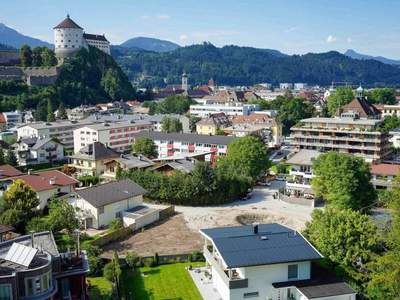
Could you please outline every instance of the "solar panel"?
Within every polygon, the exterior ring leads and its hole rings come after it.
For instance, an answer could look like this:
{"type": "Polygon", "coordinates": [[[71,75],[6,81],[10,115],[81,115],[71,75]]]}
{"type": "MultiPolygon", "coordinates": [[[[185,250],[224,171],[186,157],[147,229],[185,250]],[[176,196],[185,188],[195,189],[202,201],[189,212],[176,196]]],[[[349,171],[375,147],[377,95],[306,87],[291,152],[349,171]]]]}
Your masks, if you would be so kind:
{"type": "Polygon", "coordinates": [[[21,265],[27,267],[29,267],[30,264],[38,251],[38,249],[27,246],[17,243],[14,242],[9,250],[6,255],[5,260],[21,265]]]}

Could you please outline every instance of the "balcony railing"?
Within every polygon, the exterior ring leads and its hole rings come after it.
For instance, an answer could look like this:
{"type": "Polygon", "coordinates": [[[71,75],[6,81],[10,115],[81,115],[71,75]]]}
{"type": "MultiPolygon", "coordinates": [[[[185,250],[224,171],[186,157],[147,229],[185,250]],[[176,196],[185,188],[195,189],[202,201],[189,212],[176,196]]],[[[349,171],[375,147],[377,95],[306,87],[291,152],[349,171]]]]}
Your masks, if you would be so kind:
{"type": "Polygon", "coordinates": [[[224,282],[228,287],[230,289],[248,288],[248,279],[246,278],[235,277],[230,279],[225,271],[213,255],[209,250],[208,247],[204,247],[203,251],[204,252],[203,254],[209,264],[213,266],[213,268],[218,274],[224,282]]]}

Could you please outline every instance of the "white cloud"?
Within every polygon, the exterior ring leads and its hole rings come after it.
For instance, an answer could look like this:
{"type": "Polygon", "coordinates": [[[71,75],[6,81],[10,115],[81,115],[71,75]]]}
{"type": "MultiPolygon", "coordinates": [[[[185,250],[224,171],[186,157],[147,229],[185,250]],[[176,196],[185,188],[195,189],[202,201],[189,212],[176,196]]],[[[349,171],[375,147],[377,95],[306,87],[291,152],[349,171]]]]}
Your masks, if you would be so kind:
{"type": "Polygon", "coordinates": [[[352,43],[352,41],[353,41],[351,37],[348,37],[347,39],[347,43],[352,43]]]}
{"type": "Polygon", "coordinates": [[[169,20],[170,18],[170,16],[166,14],[160,14],[158,15],[144,15],[140,16],[140,19],[145,20],[158,20],[162,21],[169,20]]]}
{"type": "Polygon", "coordinates": [[[329,35],[326,40],[327,43],[334,43],[338,40],[337,39],[335,36],[331,35],[329,35]]]}
{"type": "Polygon", "coordinates": [[[185,34],[183,34],[179,36],[179,39],[181,40],[185,40],[189,37],[185,34]]]}
{"type": "Polygon", "coordinates": [[[166,20],[170,19],[170,16],[165,14],[160,14],[162,15],[159,15],[156,17],[160,20],[166,20]]]}

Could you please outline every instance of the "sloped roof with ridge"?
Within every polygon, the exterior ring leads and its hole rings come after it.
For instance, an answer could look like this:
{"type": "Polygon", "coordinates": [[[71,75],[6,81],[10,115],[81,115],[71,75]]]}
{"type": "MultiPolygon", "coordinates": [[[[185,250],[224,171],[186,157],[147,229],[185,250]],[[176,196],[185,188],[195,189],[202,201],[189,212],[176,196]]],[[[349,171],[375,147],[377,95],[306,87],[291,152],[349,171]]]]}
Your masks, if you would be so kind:
{"type": "Polygon", "coordinates": [[[58,29],[69,28],[74,29],[72,28],[80,29],[84,29],[81,27],[71,19],[69,15],[67,15],[67,16],[63,21],[53,28],[54,29],[58,29]]]}

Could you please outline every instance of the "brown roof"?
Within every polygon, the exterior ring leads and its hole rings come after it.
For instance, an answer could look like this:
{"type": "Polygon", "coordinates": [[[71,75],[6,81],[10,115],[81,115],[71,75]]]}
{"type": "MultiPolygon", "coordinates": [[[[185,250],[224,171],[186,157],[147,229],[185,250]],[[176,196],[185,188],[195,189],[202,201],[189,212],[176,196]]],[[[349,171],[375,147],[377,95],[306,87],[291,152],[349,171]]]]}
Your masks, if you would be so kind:
{"type": "Polygon", "coordinates": [[[383,164],[372,164],[370,169],[372,174],[387,176],[395,176],[400,174],[400,165],[391,164],[387,164],[381,163],[383,164]]]}
{"type": "Polygon", "coordinates": [[[6,164],[4,165],[0,165],[0,179],[4,179],[6,178],[18,176],[23,174],[22,172],[10,165],[6,164]]]}
{"type": "Polygon", "coordinates": [[[74,185],[79,182],[75,179],[59,171],[55,170],[46,171],[29,175],[24,175],[14,178],[16,179],[20,179],[30,186],[34,191],[38,192],[42,191],[55,189],[59,186],[63,186],[74,185]],[[49,183],[51,178],[56,182],[53,184],[49,183]]]}
{"type": "Polygon", "coordinates": [[[70,28],[83,29],[68,16],[70,15],[67,15],[67,16],[63,21],[53,28],[54,29],[70,28]]]}
{"type": "Polygon", "coordinates": [[[223,113],[222,113],[211,114],[209,118],[204,118],[197,123],[197,124],[201,125],[205,125],[226,126],[230,126],[230,122],[231,123],[227,116],[223,113]]]}
{"type": "Polygon", "coordinates": [[[5,118],[4,113],[0,113],[0,123],[6,123],[6,119],[5,118]]]}
{"type": "Polygon", "coordinates": [[[343,106],[339,109],[339,114],[346,112],[357,112],[361,118],[375,117],[379,115],[381,113],[380,112],[373,104],[369,103],[366,99],[362,98],[355,98],[349,103],[343,106]]]}
{"type": "Polygon", "coordinates": [[[250,114],[252,115],[244,116],[234,116],[231,121],[233,125],[249,123],[255,124],[268,123],[275,123],[275,119],[268,116],[269,115],[263,114],[250,114]]]}

